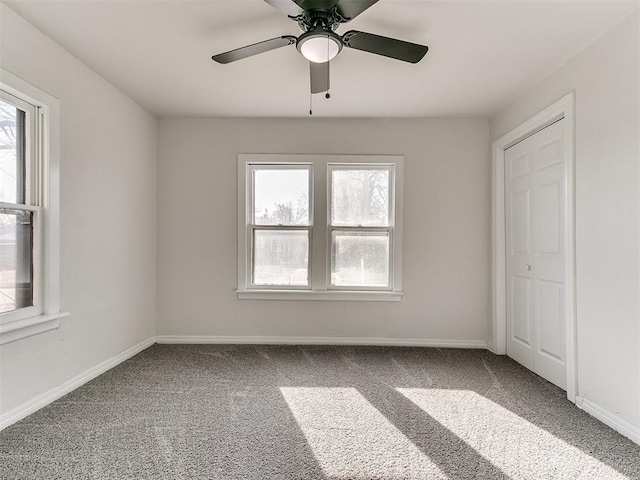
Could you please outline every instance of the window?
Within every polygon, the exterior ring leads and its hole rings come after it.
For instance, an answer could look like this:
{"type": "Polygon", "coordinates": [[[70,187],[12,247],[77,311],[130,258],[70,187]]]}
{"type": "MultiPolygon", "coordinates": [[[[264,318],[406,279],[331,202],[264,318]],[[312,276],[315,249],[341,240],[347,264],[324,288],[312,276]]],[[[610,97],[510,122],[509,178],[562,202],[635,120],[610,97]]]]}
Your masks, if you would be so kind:
{"type": "Polygon", "coordinates": [[[331,287],[338,288],[390,289],[390,253],[392,233],[392,220],[389,216],[392,212],[391,198],[393,173],[393,165],[376,166],[333,165],[329,164],[329,186],[330,208],[329,222],[331,253],[331,287]]]}
{"type": "Polygon", "coordinates": [[[252,251],[251,285],[263,288],[283,287],[292,288],[309,288],[309,249],[312,227],[310,213],[311,170],[309,165],[249,165],[252,189],[250,198],[251,206],[250,231],[252,251]]]}
{"type": "Polygon", "coordinates": [[[402,200],[396,193],[401,190],[403,160],[402,156],[350,155],[238,155],[239,201],[238,298],[243,299],[354,300],[377,300],[396,301],[401,299],[401,222],[402,200]]]}
{"type": "Polygon", "coordinates": [[[40,210],[37,204],[36,186],[38,181],[33,155],[32,140],[37,112],[35,107],[5,92],[1,92],[0,99],[0,314],[15,312],[14,318],[27,317],[38,313],[37,296],[34,300],[34,290],[38,290],[34,276],[34,240],[42,237],[39,226],[40,210]]]}
{"type": "Polygon", "coordinates": [[[0,344],[56,328],[62,315],[58,305],[58,235],[57,118],[57,101],[48,95],[2,69],[2,82],[0,86],[0,344]]]}

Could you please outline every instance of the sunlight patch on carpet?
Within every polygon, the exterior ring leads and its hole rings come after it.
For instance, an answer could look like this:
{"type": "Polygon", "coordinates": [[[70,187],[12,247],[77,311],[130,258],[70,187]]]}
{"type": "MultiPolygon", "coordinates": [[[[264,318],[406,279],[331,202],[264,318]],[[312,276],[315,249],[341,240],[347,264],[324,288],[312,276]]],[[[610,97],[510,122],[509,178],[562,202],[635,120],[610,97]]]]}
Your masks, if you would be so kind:
{"type": "Polygon", "coordinates": [[[600,480],[628,480],[625,476],[579,449],[567,443],[550,433],[475,392],[464,390],[447,390],[408,388],[396,388],[399,392],[464,441],[486,459],[513,478],[574,478],[600,480]]]}
{"type": "Polygon", "coordinates": [[[375,478],[430,479],[444,479],[449,478],[398,429],[354,388],[312,388],[282,387],[280,389],[324,473],[331,479],[371,479],[375,478]]]}

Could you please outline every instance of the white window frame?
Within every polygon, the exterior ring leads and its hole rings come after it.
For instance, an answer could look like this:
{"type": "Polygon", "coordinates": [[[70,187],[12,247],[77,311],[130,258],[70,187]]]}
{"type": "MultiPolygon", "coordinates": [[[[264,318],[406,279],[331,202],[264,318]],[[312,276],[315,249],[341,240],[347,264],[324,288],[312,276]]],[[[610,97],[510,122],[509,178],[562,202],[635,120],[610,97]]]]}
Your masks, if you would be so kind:
{"type": "Polygon", "coordinates": [[[351,286],[345,286],[333,285],[331,281],[332,235],[334,231],[370,232],[375,233],[387,233],[389,240],[389,260],[388,270],[389,286],[360,286],[354,287],[359,291],[393,291],[394,278],[393,273],[395,263],[393,256],[395,221],[395,173],[396,167],[394,163],[359,163],[343,164],[331,162],[327,164],[327,191],[328,195],[327,210],[327,243],[329,251],[327,253],[327,271],[329,276],[328,289],[349,291],[355,288],[351,286]],[[388,207],[389,219],[387,226],[341,225],[331,225],[332,206],[331,197],[333,191],[332,172],[338,170],[385,170],[389,172],[389,190],[388,207]]]}
{"type": "Polygon", "coordinates": [[[360,301],[400,301],[402,297],[402,274],[403,168],[404,158],[400,155],[316,155],[294,154],[238,154],[238,280],[237,297],[242,300],[337,300],[360,301]],[[389,287],[347,287],[331,286],[331,228],[329,220],[330,206],[330,168],[368,168],[390,168],[390,226],[383,228],[390,232],[390,246],[389,287]],[[275,286],[268,287],[252,285],[251,280],[252,223],[253,169],[262,166],[274,166],[311,165],[310,180],[310,228],[311,236],[309,244],[309,273],[310,283],[308,287],[294,288],[275,286]]]}
{"type": "Polygon", "coordinates": [[[0,212],[7,210],[14,211],[30,212],[32,216],[32,231],[33,235],[32,248],[32,305],[0,314],[0,325],[36,316],[42,314],[42,297],[41,293],[42,285],[41,251],[42,247],[42,210],[38,186],[40,179],[38,152],[38,141],[40,125],[40,108],[0,88],[0,99],[22,111],[25,116],[24,122],[25,132],[25,158],[24,185],[25,189],[23,201],[14,203],[0,202],[0,212]]]}
{"type": "MultiPolygon", "coordinates": [[[[309,258],[313,249],[313,223],[314,219],[313,198],[313,169],[310,163],[300,163],[284,162],[273,164],[262,162],[253,162],[247,165],[246,188],[251,194],[247,196],[248,208],[247,213],[247,230],[246,234],[249,238],[246,243],[247,249],[246,255],[247,261],[247,289],[281,290],[284,286],[276,285],[253,284],[253,244],[256,230],[305,231],[309,231],[309,258]],[[309,225],[263,225],[255,223],[254,214],[255,210],[253,202],[255,198],[255,177],[254,172],[258,170],[307,170],[309,174],[309,225]]],[[[289,285],[285,288],[292,290],[307,290],[311,288],[312,270],[311,257],[307,264],[308,277],[308,285],[289,285]]]]}
{"type": "MultiPolygon", "coordinates": [[[[61,318],[69,314],[60,311],[59,302],[59,112],[59,102],[55,98],[4,69],[0,69],[0,90],[23,102],[28,111],[26,120],[29,124],[27,142],[27,160],[31,174],[27,179],[27,193],[24,204],[19,209],[33,212],[33,306],[0,314],[0,345],[58,328],[61,318]]],[[[0,204],[1,208],[17,208],[12,204],[0,204]]]]}

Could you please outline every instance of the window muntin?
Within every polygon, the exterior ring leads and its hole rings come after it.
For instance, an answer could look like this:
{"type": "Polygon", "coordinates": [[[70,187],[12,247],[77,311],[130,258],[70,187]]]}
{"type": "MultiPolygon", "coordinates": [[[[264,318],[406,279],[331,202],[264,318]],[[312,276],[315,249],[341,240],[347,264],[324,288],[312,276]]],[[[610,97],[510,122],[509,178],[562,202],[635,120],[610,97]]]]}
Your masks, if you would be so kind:
{"type": "Polygon", "coordinates": [[[375,290],[377,289],[388,290],[392,288],[391,264],[391,252],[393,237],[393,199],[394,165],[349,164],[345,165],[329,164],[328,169],[329,208],[330,288],[337,289],[375,290]]]}
{"type": "Polygon", "coordinates": [[[276,288],[297,289],[310,287],[310,251],[312,228],[312,175],[311,166],[307,164],[255,164],[250,166],[251,196],[249,200],[251,221],[248,226],[250,238],[250,255],[251,261],[250,286],[262,288],[276,288]]]}
{"type": "Polygon", "coordinates": [[[4,91],[0,91],[0,324],[31,317],[42,313],[42,301],[40,297],[41,273],[40,257],[41,219],[42,212],[39,203],[40,198],[38,190],[39,180],[38,135],[40,126],[38,108],[4,91]]]}

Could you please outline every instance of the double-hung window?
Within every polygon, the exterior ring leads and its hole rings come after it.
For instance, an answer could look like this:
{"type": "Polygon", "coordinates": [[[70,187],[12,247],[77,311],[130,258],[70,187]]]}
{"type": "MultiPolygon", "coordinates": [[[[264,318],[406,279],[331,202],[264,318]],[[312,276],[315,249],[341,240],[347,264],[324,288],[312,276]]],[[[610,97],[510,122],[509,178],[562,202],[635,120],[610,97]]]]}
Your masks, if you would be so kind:
{"type": "Polygon", "coordinates": [[[346,289],[389,290],[391,286],[391,257],[393,233],[393,203],[394,165],[388,165],[328,164],[329,190],[329,236],[331,248],[331,288],[346,289]]]}
{"type": "Polygon", "coordinates": [[[37,164],[37,154],[35,145],[37,137],[37,111],[36,107],[2,90],[0,94],[0,312],[4,319],[19,319],[41,314],[41,306],[39,301],[41,288],[38,264],[39,250],[38,245],[41,241],[41,222],[42,212],[39,206],[38,189],[39,178],[37,164]]]}
{"type": "Polygon", "coordinates": [[[250,284],[254,287],[267,288],[287,288],[291,289],[308,288],[310,284],[309,269],[309,256],[312,228],[310,191],[312,178],[310,164],[255,164],[248,167],[251,186],[249,230],[251,250],[250,284]]]}
{"type": "Polygon", "coordinates": [[[2,69],[0,88],[0,344],[5,343],[56,328],[63,314],[59,312],[58,297],[59,246],[58,241],[58,194],[58,104],[57,100],[2,69]]]}
{"type": "Polygon", "coordinates": [[[238,298],[243,299],[351,300],[369,300],[396,301],[401,299],[401,274],[402,206],[401,189],[403,162],[402,156],[358,155],[242,155],[238,156],[239,193],[238,254],[238,298]]]}

